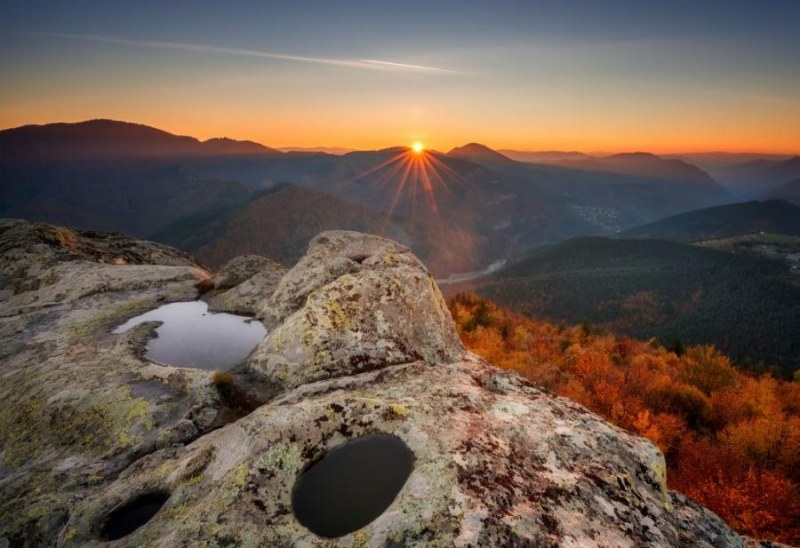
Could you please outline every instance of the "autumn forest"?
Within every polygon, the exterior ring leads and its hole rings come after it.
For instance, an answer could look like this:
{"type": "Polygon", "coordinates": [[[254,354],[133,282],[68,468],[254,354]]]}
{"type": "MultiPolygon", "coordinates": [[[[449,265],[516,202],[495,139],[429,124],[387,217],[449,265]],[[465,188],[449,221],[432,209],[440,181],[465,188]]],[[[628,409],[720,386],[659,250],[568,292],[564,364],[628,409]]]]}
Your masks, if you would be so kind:
{"type": "Polygon", "coordinates": [[[466,346],[496,366],[514,370],[551,393],[571,398],[620,427],[648,438],[664,452],[668,467],[668,486],[686,495],[720,515],[737,531],[754,537],[794,544],[800,543],[800,372],[793,381],[779,380],[767,373],[758,375],[743,372],[711,345],[665,348],[656,340],[642,341],[597,330],[588,324],[576,326],[554,325],[514,313],[474,294],[460,293],[448,302],[459,333],[466,346]]]}

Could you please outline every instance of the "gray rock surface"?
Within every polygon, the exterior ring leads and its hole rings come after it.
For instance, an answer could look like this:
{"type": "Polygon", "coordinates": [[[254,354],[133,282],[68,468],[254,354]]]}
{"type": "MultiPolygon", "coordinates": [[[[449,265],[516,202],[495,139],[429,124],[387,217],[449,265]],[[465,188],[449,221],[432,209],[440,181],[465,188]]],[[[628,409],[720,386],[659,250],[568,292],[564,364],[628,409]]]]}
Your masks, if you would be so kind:
{"type": "Polygon", "coordinates": [[[245,313],[254,315],[260,311],[266,296],[272,294],[287,271],[285,267],[267,258],[251,255],[247,255],[233,259],[222,268],[211,281],[212,291],[205,297],[208,302],[210,310],[245,313]]]}
{"type": "MultiPolygon", "coordinates": [[[[166,492],[170,498],[152,520],[115,544],[121,546],[744,546],[744,541],[711,512],[666,489],[664,456],[647,440],[625,433],[571,401],[549,395],[514,374],[496,369],[462,348],[438,290],[424,266],[403,246],[370,235],[333,231],[316,237],[306,256],[275,285],[265,282],[258,297],[258,276],[274,279],[277,269],[260,260],[229,292],[251,282],[245,294],[272,330],[237,373],[223,380],[206,371],[156,366],[141,357],[152,325],[121,335],[109,334],[115,325],[159,303],[193,298],[197,281],[214,284],[196,265],[102,265],[91,252],[66,260],[74,263],[65,276],[61,260],[33,269],[36,254],[13,273],[12,294],[0,307],[2,346],[0,400],[0,539],[23,545],[93,546],[102,544],[99,534],[110,512],[143,493],[166,492]],[[390,507],[366,527],[337,539],[321,539],[300,525],[292,514],[291,493],[297,475],[330,449],[360,435],[375,432],[395,434],[415,453],[414,471],[390,507]]],[[[1,233],[0,251],[16,247],[1,233]]]]}
{"type": "Polygon", "coordinates": [[[274,328],[248,362],[248,369],[287,390],[311,382],[420,360],[430,364],[442,364],[456,361],[464,352],[446,305],[431,275],[408,248],[382,238],[343,231],[329,231],[321,234],[310,243],[308,253],[281,281],[273,295],[264,301],[262,312],[266,322],[274,328]]]}

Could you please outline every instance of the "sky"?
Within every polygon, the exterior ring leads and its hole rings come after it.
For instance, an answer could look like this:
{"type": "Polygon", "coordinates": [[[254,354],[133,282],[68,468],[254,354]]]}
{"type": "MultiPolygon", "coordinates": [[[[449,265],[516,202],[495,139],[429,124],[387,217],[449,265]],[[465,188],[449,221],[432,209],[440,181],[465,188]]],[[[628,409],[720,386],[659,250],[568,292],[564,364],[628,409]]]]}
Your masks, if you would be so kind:
{"type": "Polygon", "coordinates": [[[251,1],[14,1],[0,0],[0,129],[28,124],[107,118],[136,122],[203,139],[220,136],[253,140],[271,146],[334,146],[369,149],[420,142],[441,151],[471,141],[502,149],[547,150],[687,152],[708,151],[799,153],[800,145],[800,0],[656,0],[464,1],[459,2],[251,1]]]}

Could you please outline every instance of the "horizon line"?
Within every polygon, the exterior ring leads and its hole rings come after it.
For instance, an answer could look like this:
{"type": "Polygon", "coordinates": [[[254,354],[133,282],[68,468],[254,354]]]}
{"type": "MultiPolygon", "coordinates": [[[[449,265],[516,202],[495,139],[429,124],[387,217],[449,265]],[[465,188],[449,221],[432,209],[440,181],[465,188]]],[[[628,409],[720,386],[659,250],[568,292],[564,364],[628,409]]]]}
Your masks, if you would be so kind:
{"type": "MultiPolygon", "coordinates": [[[[523,147],[515,148],[505,146],[495,147],[473,140],[465,140],[463,143],[449,147],[442,147],[449,150],[471,144],[478,144],[500,153],[506,152],[527,153],[580,153],[592,156],[598,156],[625,153],[635,153],[639,152],[657,155],[700,155],[704,154],[757,155],[766,155],[800,157],[800,151],[768,151],[753,149],[734,150],[714,149],[705,149],[694,151],[687,151],[679,149],[657,149],[637,148],[599,149],[590,150],[571,147],[558,148],[554,147],[532,148],[523,147]]],[[[205,138],[174,130],[169,130],[149,124],[99,116],[75,121],[61,121],[25,124],[0,128],[0,132],[5,132],[32,126],[40,127],[59,124],[71,125],[99,121],[107,121],[142,126],[165,132],[177,137],[190,137],[202,142],[212,139],[229,139],[237,141],[248,141],[264,147],[277,150],[288,149],[311,149],[318,148],[343,149],[344,153],[377,151],[395,148],[411,147],[411,144],[398,144],[370,147],[355,147],[344,145],[276,145],[266,144],[260,140],[244,137],[233,137],[226,135],[215,135],[205,138]]],[[[446,154],[431,146],[426,146],[426,150],[439,152],[446,154]]]]}

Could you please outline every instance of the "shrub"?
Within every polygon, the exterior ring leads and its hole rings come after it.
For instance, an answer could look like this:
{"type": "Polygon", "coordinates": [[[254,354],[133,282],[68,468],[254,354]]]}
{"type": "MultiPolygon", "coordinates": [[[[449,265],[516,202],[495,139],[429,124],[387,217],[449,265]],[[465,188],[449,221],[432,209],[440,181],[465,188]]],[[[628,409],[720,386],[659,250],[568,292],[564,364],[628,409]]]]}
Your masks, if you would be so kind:
{"type": "Polygon", "coordinates": [[[215,371],[213,375],[212,381],[220,396],[225,400],[230,400],[236,392],[234,377],[229,372],[215,371]]]}

